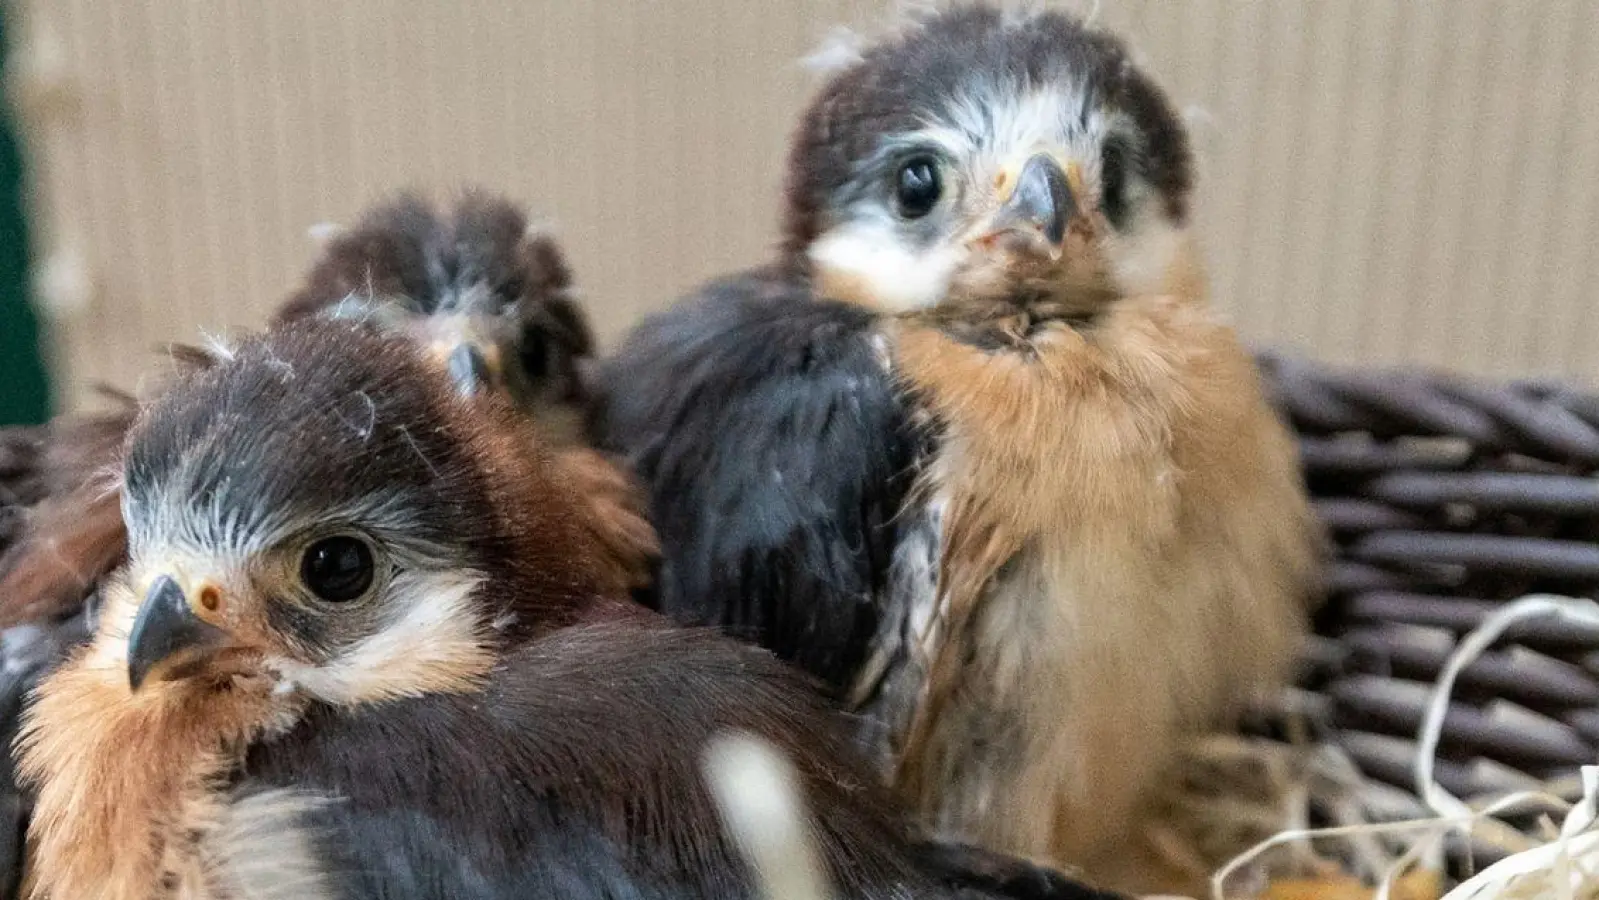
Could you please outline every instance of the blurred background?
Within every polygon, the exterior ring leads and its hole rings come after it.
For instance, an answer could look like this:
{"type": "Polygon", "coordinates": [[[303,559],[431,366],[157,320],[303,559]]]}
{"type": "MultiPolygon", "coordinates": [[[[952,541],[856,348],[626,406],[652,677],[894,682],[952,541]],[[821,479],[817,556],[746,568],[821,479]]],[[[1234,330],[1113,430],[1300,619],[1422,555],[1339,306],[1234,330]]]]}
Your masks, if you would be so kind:
{"type": "MultiPolygon", "coordinates": [[[[0,137],[0,418],[42,415],[45,366],[56,410],[85,404],[96,380],[131,388],[158,365],[157,343],[254,326],[294,286],[314,249],[308,227],[345,220],[395,187],[415,186],[441,193],[471,182],[505,191],[552,224],[568,250],[602,338],[614,339],[631,321],[711,274],[761,261],[772,241],[786,134],[814,81],[800,62],[839,24],[875,33],[890,19],[893,2],[705,0],[342,0],[13,0],[5,5],[5,76],[12,117],[0,137]]],[[[1593,287],[1599,275],[1599,4],[1585,0],[1105,0],[1067,3],[1124,34],[1190,116],[1202,165],[1198,221],[1209,254],[1217,304],[1251,340],[1343,363],[1412,363],[1498,377],[1553,376],[1589,383],[1599,380],[1599,316],[1593,287]]]]}

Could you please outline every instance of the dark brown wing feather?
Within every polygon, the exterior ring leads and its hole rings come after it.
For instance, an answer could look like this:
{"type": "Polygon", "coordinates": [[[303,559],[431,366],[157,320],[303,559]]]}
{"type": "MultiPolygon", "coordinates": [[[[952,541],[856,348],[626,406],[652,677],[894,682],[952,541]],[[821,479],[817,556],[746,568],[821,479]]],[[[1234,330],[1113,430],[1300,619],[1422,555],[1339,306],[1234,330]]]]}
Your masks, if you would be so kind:
{"type": "Polygon", "coordinates": [[[317,706],[287,735],[253,745],[233,787],[243,794],[275,789],[303,790],[342,798],[310,814],[311,832],[330,836],[317,847],[341,897],[531,897],[746,898],[756,894],[716,812],[699,770],[703,749],[716,735],[734,730],[760,736],[793,761],[815,827],[809,833],[837,897],[942,900],[1120,900],[1041,867],[971,847],[927,842],[859,757],[820,692],[770,654],[704,630],[682,630],[634,611],[627,622],[597,622],[560,630],[507,653],[483,693],[426,696],[355,710],[317,706]]]}

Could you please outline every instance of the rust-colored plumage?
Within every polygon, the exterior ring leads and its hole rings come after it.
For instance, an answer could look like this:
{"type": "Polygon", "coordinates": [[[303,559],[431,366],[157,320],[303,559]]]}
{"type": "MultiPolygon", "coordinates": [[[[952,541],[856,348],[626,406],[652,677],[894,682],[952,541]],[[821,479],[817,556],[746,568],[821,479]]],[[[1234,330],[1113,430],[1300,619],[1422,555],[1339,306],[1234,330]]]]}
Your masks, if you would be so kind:
{"type": "Polygon", "coordinates": [[[30,833],[29,894],[37,898],[102,897],[111,900],[142,900],[156,896],[151,886],[190,867],[193,848],[186,846],[186,835],[209,825],[218,815],[214,788],[239,761],[239,752],[277,716],[288,714],[269,692],[234,688],[224,703],[196,693],[193,685],[130,697],[123,668],[69,663],[45,682],[29,715],[35,726],[25,734],[24,775],[39,786],[30,833]]]}
{"type": "Polygon", "coordinates": [[[647,587],[652,577],[654,562],[659,553],[659,541],[647,518],[643,492],[635,477],[603,454],[591,448],[577,446],[554,449],[552,463],[593,515],[587,522],[600,548],[602,569],[623,589],[631,590],[647,587]]]}
{"type": "Polygon", "coordinates": [[[922,489],[945,499],[944,551],[939,564],[942,619],[931,636],[926,692],[900,748],[898,782],[937,822],[981,843],[1075,862],[1124,885],[1141,877],[1119,865],[1132,855],[1113,823],[1134,821],[1186,737],[1228,720],[1281,684],[1298,649],[1316,578],[1314,529],[1291,444],[1263,400],[1256,371],[1231,332],[1213,321],[1197,296],[1122,297],[1090,330],[1053,324],[1036,331],[1015,353],[994,355],[953,340],[941,331],[907,324],[897,330],[893,353],[904,384],[927,404],[954,456],[927,470],[922,489]],[[1007,721],[1022,752],[1011,758],[974,756],[974,738],[995,720],[1007,721]],[[1037,567],[1030,577],[1000,572],[1005,565],[1037,567]],[[1039,591],[1031,602],[1012,593],[1039,591]]]}

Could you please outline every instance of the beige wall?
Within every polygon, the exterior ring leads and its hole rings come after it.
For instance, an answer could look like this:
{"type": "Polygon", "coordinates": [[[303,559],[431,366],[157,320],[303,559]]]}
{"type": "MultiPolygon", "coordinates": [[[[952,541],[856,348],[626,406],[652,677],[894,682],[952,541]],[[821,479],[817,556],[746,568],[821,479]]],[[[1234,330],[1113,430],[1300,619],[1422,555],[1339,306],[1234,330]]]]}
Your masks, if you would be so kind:
{"type": "MultiPolygon", "coordinates": [[[[604,336],[709,274],[759,260],[770,241],[784,138],[810,81],[798,62],[839,21],[869,26],[882,20],[887,2],[708,0],[527,0],[27,0],[20,35],[21,102],[31,128],[46,292],[69,401],[95,378],[131,385],[158,341],[257,323],[294,282],[311,252],[307,226],[345,218],[393,186],[480,183],[509,191],[555,223],[571,253],[604,336]]],[[[1599,319],[1591,286],[1599,273],[1599,4],[1586,0],[1103,0],[1100,18],[1125,32],[1194,118],[1202,157],[1201,218],[1220,304],[1252,339],[1297,345],[1334,360],[1420,362],[1500,375],[1551,373],[1599,382],[1599,319]]]]}

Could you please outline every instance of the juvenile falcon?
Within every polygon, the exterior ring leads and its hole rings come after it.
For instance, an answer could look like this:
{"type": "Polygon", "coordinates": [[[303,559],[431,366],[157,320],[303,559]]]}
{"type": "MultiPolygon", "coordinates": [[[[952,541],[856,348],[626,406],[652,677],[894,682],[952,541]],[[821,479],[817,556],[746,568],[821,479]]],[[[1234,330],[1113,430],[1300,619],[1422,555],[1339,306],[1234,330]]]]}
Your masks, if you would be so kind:
{"type": "Polygon", "coordinates": [[[129,559],[107,583],[104,613],[94,639],[42,684],[21,741],[23,773],[39,791],[29,839],[33,898],[241,900],[753,897],[753,884],[698,772],[711,739],[730,730],[758,736],[794,759],[815,815],[817,843],[839,897],[1106,898],[1047,870],[973,850],[923,843],[850,749],[823,699],[770,653],[702,630],[682,630],[634,604],[612,577],[587,504],[517,411],[498,394],[461,397],[413,342],[364,324],[294,322],[228,350],[145,408],[131,427],[122,472],[122,512],[129,531],[129,559]]]}
{"type": "MultiPolygon", "coordinates": [[[[616,584],[635,588],[647,577],[656,539],[639,507],[636,486],[619,468],[577,441],[574,411],[582,400],[578,363],[591,352],[592,340],[583,312],[576,302],[564,256],[551,237],[529,228],[524,212],[500,197],[469,191],[451,209],[439,210],[414,196],[403,196],[368,211],[354,227],[332,232],[301,288],[278,312],[275,322],[363,320],[417,342],[462,392],[502,392],[556,449],[552,462],[597,512],[587,520],[606,551],[603,568],[616,584]]],[[[89,612],[101,581],[126,559],[126,538],[117,486],[123,440],[138,408],[134,397],[116,396],[116,407],[106,414],[61,416],[45,427],[0,429],[0,626],[12,626],[0,636],[0,740],[9,749],[18,727],[22,699],[34,683],[92,630],[89,612]]],[[[9,896],[23,869],[19,848],[31,800],[16,782],[14,758],[0,755],[0,896],[9,896]]],[[[180,347],[173,350],[180,363],[196,355],[180,347]]]]}
{"type": "Polygon", "coordinates": [[[768,266],[718,280],[637,328],[601,370],[592,425],[600,444],[623,454],[647,483],[664,553],[654,602],[679,621],[729,626],[825,678],[864,715],[865,737],[898,787],[947,835],[1110,874],[1128,851],[1148,796],[1188,735],[1219,726],[1283,681],[1307,623],[1319,543],[1289,438],[1266,404],[1250,356],[1211,311],[1191,229],[1193,167],[1186,130],[1167,97],[1116,38],[1063,13],[964,6],[925,16],[837,69],[805,111],[789,152],[780,255],[768,266]]]}

